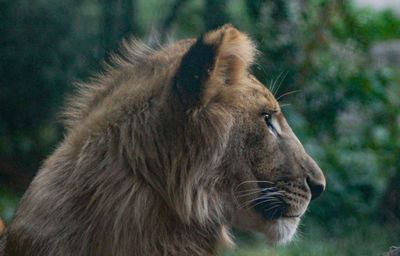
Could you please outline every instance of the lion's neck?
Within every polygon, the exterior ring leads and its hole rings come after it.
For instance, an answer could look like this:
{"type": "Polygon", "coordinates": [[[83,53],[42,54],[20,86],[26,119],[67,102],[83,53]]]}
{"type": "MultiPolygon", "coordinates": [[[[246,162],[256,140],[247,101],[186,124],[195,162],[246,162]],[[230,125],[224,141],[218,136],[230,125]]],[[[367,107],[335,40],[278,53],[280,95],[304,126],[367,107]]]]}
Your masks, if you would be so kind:
{"type": "Polygon", "coordinates": [[[117,140],[109,134],[110,140],[97,138],[95,132],[83,139],[86,129],[77,131],[68,141],[65,155],[75,155],[81,164],[80,169],[74,171],[76,176],[71,182],[90,180],[91,182],[82,183],[80,189],[72,192],[71,198],[80,198],[83,191],[93,204],[78,212],[87,212],[87,219],[81,219],[79,223],[87,223],[89,227],[76,227],[76,233],[87,234],[78,241],[85,244],[96,255],[129,255],[134,251],[138,255],[158,255],[200,256],[214,255],[221,242],[231,244],[227,230],[224,226],[223,200],[219,196],[218,186],[213,179],[204,179],[205,172],[210,172],[209,177],[216,177],[211,166],[215,166],[224,145],[196,147],[196,151],[190,153],[194,156],[200,153],[203,157],[195,161],[191,158],[181,159],[176,153],[184,149],[186,144],[170,142],[170,137],[165,137],[167,127],[153,123],[148,125],[146,130],[162,130],[152,135],[153,140],[147,140],[142,144],[132,143],[143,136],[131,130],[134,125],[120,125],[117,130],[107,129],[101,133],[115,133],[124,138],[135,138],[131,140],[117,140]],[[79,154],[85,150],[96,153],[89,155],[79,154]],[[161,148],[157,146],[162,143],[170,146],[161,148]],[[111,248],[106,252],[100,248],[111,248]],[[99,241],[96,245],[89,241],[99,241]],[[217,150],[211,153],[209,148],[217,150]],[[122,151],[125,157],[120,157],[122,151]],[[112,195],[113,200],[107,200],[112,195]]]}
{"type": "Polygon", "coordinates": [[[132,217],[132,227],[141,232],[134,242],[139,250],[143,253],[137,255],[145,255],[150,251],[152,251],[151,255],[159,255],[200,256],[215,255],[217,250],[224,245],[233,245],[227,228],[217,219],[209,219],[201,221],[190,219],[191,220],[182,219],[177,212],[168,205],[163,198],[154,193],[151,187],[146,186],[137,196],[132,203],[132,211],[138,216],[132,217]]]}

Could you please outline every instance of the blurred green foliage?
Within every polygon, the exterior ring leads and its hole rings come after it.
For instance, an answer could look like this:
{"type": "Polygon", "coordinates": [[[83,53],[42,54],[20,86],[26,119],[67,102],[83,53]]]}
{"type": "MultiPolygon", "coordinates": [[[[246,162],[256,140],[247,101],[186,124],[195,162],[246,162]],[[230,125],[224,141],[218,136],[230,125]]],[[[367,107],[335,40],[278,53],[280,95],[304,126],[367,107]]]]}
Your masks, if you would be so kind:
{"type": "Polygon", "coordinates": [[[388,250],[388,245],[394,242],[392,234],[383,231],[392,228],[389,226],[380,226],[373,223],[369,225],[364,225],[359,227],[356,231],[352,230],[342,229],[334,236],[327,234],[326,230],[320,230],[315,226],[311,229],[301,232],[294,239],[291,243],[279,247],[266,244],[261,235],[256,236],[245,233],[240,233],[237,235],[238,239],[236,249],[226,250],[221,256],[267,256],[297,255],[318,256],[335,256],[376,255],[380,255],[383,251],[388,250]],[[376,237],[379,233],[379,239],[376,237]]]}
{"type": "MultiPolygon", "coordinates": [[[[9,221],[19,196],[45,157],[62,137],[63,129],[57,114],[63,107],[65,95],[73,91],[73,82],[90,77],[90,72],[100,69],[101,58],[107,59],[109,51],[115,51],[121,38],[133,35],[143,38],[153,36],[158,29],[160,39],[192,37],[226,22],[231,22],[254,38],[261,54],[253,70],[257,77],[272,89],[279,99],[289,122],[309,153],[314,157],[326,174],[327,190],[320,199],[311,204],[305,226],[319,229],[320,233],[309,235],[314,240],[328,234],[330,238],[346,236],[346,230],[358,230],[346,238],[348,253],[340,254],[337,248],[346,239],[318,241],[313,252],[307,250],[309,243],[302,240],[293,247],[277,250],[261,248],[262,253],[297,255],[295,251],[304,251],[308,255],[355,255],[350,241],[355,241],[355,248],[365,247],[365,253],[373,247],[381,248],[400,241],[399,214],[393,209],[399,209],[399,199],[389,198],[398,187],[400,163],[400,66],[376,66],[369,50],[378,42],[400,38],[400,18],[390,11],[380,12],[356,8],[351,2],[343,0],[269,0],[210,1],[206,0],[135,0],[114,0],[110,1],[82,0],[49,1],[39,0],[17,0],[13,1],[0,1],[0,110],[0,177],[2,184],[0,192],[0,214],[9,221]],[[375,240],[372,233],[380,233],[375,240]],[[363,245],[366,241],[375,241],[371,244],[363,245]]],[[[261,255],[260,252],[248,252],[244,255],[261,255]]]]}
{"type": "Polygon", "coordinates": [[[5,221],[6,225],[10,223],[12,219],[15,209],[16,206],[21,196],[21,192],[16,191],[9,188],[6,184],[2,183],[0,183],[0,196],[1,194],[0,203],[0,213],[1,218],[5,221]]]}

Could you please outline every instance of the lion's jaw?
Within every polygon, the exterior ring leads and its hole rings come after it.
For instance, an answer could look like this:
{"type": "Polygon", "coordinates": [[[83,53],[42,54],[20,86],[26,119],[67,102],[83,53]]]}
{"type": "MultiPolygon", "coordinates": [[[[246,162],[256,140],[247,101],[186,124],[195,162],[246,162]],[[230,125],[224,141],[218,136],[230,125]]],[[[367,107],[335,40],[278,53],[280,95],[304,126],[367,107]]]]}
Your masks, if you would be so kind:
{"type": "Polygon", "coordinates": [[[297,228],[300,222],[300,217],[283,217],[269,220],[263,219],[260,215],[256,214],[251,210],[246,210],[237,212],[234,217],[233,221],[233,225],[237,228],[244,230],[249,230],[258,232],[264,235],[267,242],[273,244],[280,245],[285,244],[292,240],[297,230],[297,228]]]}
{"type": "Polygon", "coordinates": [[[292,240],[293,237],[296,232],[300,219],[299,217],[284,217],[276,220],[272,220],[271,223],[267,224],[263,229],[261,232],[266,236],[267,241],[272,242],[278,244],[284,244],[292,240]]]}

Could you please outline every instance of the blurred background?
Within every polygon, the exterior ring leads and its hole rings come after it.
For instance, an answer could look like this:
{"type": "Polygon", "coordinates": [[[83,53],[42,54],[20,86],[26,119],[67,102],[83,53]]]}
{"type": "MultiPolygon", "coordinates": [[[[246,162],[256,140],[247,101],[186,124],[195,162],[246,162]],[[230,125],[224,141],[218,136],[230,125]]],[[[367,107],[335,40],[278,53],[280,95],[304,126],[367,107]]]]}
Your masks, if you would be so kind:
{"type": "Polygon", "coordinates": [[[223,255],[378,255],[388,250],[390,245],[400,245],[400,1],[368,0],[349,1],[341,0],[122,0],[0,0],[0,215],[9,223],[20,198],[43,160],[51,153],[62,138],[63,130],[58,114],[64,105],[66,95],[73,92],[73,82],[90,79],[91,73],[101,71],[101,60],[109,58],[110,52],[116,51],[121,39],[133,36],[143,39],[156,37],[163,42],[197,36],[202,32],[230,22],[250,35],[256,42],[261,53],[253,72],[265,84],[275,89],[289,123],[308,151],[324,171],[327,179],[327,191],[312,204],[294,242],[282,248],[267,246],[260,235],[236,231],[238,249],[225,251],[223,255]]]}

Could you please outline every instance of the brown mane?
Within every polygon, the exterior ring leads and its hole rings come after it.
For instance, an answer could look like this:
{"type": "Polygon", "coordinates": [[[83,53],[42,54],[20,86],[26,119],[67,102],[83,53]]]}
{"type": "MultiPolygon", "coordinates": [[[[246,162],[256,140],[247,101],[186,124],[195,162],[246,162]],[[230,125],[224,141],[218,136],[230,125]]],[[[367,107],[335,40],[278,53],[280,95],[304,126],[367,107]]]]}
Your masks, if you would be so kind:
{"type": "MultiPolygon", "coordinates": [[[[218,190],[222,179],[207,179],[215,170],[226,146],[228,130],[232,124],[232,117],[220,109],[211,109],[188,116],[182,110],[166,81],[171,84],[178,69],[181,65],[181,58],[196,41],[192,39],[181,41],[156,51],[136,41],[129,44],[125,43],[122,50],[123,56],[114,56],[111,65],[107,65],[105,72],[88,83],[78,85],[78,96],[72,97],[65,113],[68,133],[64,141],[45,163],[31,185],[22,201],[8,232],[16,236],[22,235],[20,228],[30,224],[29,232],[41,232],[49,237],[33,236],[28,240],[14,241],[9,237],[5,255],[26,255],[33,253],[43,255],[85,255],[90,252],[94,255],[127,255],[133,251],[138,255],[203,255],[214,252],[221,239],[230,242],[218,190]],[[44,212],[35,212],[38,199],[44,212]],[[190,138],[205,138],[196,143],[190,138]],[[206,178],[203,170],[210,170],[206,178]],[[84,203],[71,205],[71,201],[84,203]],[[200,115],[203,123],[197,122],[200,115]],[[181,121],[191,119],[186,124],[181,121]],[[42,184],[54,184],[49,187],[42,184]]],[[[235,36],[225,43],[220,31],[205,37],[210,44],[217,42],[226,45],[219,49],[220,76],[227,72],[243,72],[228,70],[232,65],[223,62],[240,61],[251,58],[252,52],[237,57],[243,44],[251,44],[246,37],[234,29],[229,36],[235,36]]]]}

